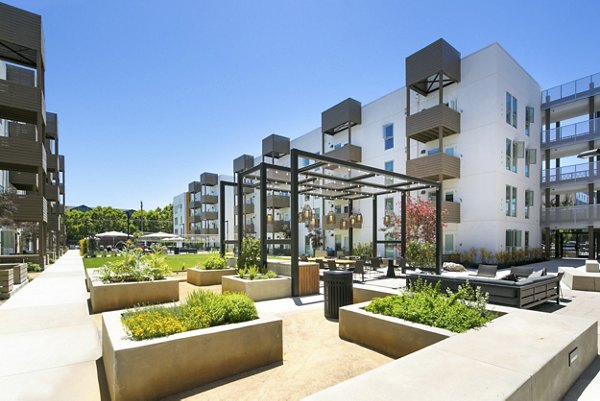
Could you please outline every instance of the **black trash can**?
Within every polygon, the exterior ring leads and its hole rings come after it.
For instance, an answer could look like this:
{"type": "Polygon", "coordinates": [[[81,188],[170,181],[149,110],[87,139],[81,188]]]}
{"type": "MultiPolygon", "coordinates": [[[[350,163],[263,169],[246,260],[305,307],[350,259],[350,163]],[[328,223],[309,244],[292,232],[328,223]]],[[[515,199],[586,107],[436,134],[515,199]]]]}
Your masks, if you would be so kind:
{"type": "Polygon", "coordinates": [[[353,300],[353,273],[350,271],[326,271],[323,273],[324,289],[324,314],[326,318],[338,319],[339,315],[339,307],[352,304],[353,300]]]}
{"type": "Polygon", "coordinates": [[[174,250],[174,254],[176,255],[180,254],[180,249],[179,247],[175,247],[174,250]]]}

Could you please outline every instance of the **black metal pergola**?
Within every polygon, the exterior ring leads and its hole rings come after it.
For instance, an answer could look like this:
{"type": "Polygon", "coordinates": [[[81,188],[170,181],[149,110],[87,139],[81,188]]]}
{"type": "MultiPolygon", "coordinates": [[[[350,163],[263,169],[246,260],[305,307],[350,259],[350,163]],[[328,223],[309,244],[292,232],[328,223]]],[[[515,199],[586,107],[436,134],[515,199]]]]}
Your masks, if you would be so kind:
{"type": "MultiPolygon", "coordinates": [[[[266,266],[268,245],[286,244],[290,245],[292,281],[292,296],[299,295],[299,204],[299,196],[309,196],[326,200],[343,200],[349,203],[349,213],[352,212],[353,202],[363,199],[372,199],[372,233],[373,253],[376,254],[378,244],[400,243],[401,249],[401,256],[405,258],[406,246],[406,197],[409,192],[427,189],[436,189],[436,272],[440,274],[442,259],[442,216],[440,183],[433,181],[421,179],[369,166],[296,149],[290,149],[290,167],[264,162],[238,173],[236,182],[221,182],[220,190],[221,194],[220,215],[221,227],[224,227],[225,205],[225,186],[237,187],[237,240],[226,240],[224,230],[220,230],[221,240],[221,252],[224,253],[225,245],[235,243],[240,250],[245,231],[244,198],[244,188],[259,189],[260,218],[261,263],[266,266]],[[377,240],[378,197],[391,195],[395,193],[401,193],[401,240],[377,240]],[[267,238],[267,216],[268,212],[267,195],[268,191],[274,191],[290,194],[290,238],[267,238]]],[[[352,252],[352,227],[349,226],[349,247],[352,252]]]]}

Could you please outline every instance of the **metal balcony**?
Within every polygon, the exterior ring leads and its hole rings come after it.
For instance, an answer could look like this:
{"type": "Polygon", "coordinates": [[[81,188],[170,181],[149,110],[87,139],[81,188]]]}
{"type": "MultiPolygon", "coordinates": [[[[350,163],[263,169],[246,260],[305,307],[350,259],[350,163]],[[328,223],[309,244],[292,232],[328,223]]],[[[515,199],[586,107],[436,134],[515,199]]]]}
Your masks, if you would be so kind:
{"type": "Polygon", "coordinates": [[[276,195],[267,195],[267,208],[276,208],[274,209],[282,208],[286,208],[290,207],[290,197],[288,196],[276,195]]]}
{"type": "Polygon", "coordinates": [[[45,189],[45,196],[48,201],[51,201],[58,202],[59,198],[59,190],[58,185],[48,184],[46,184],[45,189]]]}
{"type": "Polygon", "coordinates": [[[407,137],[414,139],[420,142],[425,143],[439,138],[439,128],[442,128],[443,137],[459,133],[461,124],[461,114],[444,104],[439,104],[432,107],[415,113],[408,116],[406,120],[406,131],[407,137]]]}
{"type": "Polygon", "coordinates": [[[200,234],[207,235],[214,235],[218,234],[218,228],[201,228],[200,230],[200,234]]]}
{"type": "Polygon", "coordinates": [[[18,137],[0,137],[0,170],[11,170],[36,173],[39,167],[46,170],[46,153],[45,149],[41,143],[18,137]]]}
{"type": "Polygon", "coordinates": [[[406,166],[407,175],[425,179],[433,180],[437,181],[441,175],[443,180],[456,178],[460,178],[460,158],[448,155],[445,152],[432,155],[409,160],[408,159],[406,166]]]}
{"type": "Polygon", "coordinates": [[[541,137],[542,149],[570,145],[579,143],[587,145],[587,141],[594,140],[600,133],[600,119],[596,118],[590,120],[542,131],[541,137]]]}
{"type": "Polygon", "coordinates": [[[581,99],[600,94],[600,72],[592,75],[576,80],[542,91],[541,97],[542,109],[546,109],[554,107],[581,99]]]}
{"type": "Polygon", "coordinates": [[[202,219],[200,215],[193,215],[189,216],[189,222],[192,223],[199,223],[203,220],[202,219]]]}
{"type": "Polygon", "coordinates": [[[585,163],[574,165],[542,170],[541,175],[541,183],[543,187],[555,186],[563,184],[587,184],[595,182],[600,179],[600,162],[593,162],[591,163],[585,163]]]}
{"type": "Polygon", "coordinates": [[[214,211],[205,211],[200,213],[200,216],[202,220],[218,220],[218,212],[214,211]]]}
{"type": "Polygon", "coordinates": [[[0,79],[0,112],[6,116],[10,116],[9,118],[32,123],[37,122],[37,113],[42,113],[45,120],[45,106],[43,105],[44,99],[41,89],[0,79]]]}
{"type": "Polygon", "coordinates": [[[325,153],[325,155],[331,157],[345,161],[355,162],[358,163],[362,162],[362,149],[360,146],[345,144],[339,148],[325,153]]]}
{"type": "Polygon", "coordinates": [[[37,174],[33,173],[29,173],[13,171],[9,171],[9,180],[12,185],[18,190],[29,191],[34,191],[38,190],[37,174]]]}
{"type": "Polygon", "coordinates": [[[191,202],[190,200],[189,207],[191,209],[199,209],[201,207],[202,203],[200,201],[196,200],[192,200],[191,202]]]}
{"type": "Polygon", "coordinates": [[[541,226],[556,229],[564,228],[577,229],[585,228],[589,226],[600,227],[600,205],[596,204],[592,205],[582,205],[565,207],[547,208],[543,208],[541,214],[541,226]]]}
{"type": "Polygon", "coordinates": [[[288,230],[290,230],[290,222],[288,221],[281,220],[277,220],[270,223],[267,223],[267,231],[270,232],[284,232],[288,230]]]}
{"type": "Polygon", "coordinates": [[[218,196],[216,195],[201,195],[200,199],[200,203],[205,204],[217,204],[218,202],[218,196]]]}
{"type": "Polygon", "coordinates": [[[21,195],[11,194],[11,198],[16,208],[16,211],[13,216],[13,220],[17,222],[37,222],[41,221],[48,222],[48,202],[42,195],[21,195]]]}

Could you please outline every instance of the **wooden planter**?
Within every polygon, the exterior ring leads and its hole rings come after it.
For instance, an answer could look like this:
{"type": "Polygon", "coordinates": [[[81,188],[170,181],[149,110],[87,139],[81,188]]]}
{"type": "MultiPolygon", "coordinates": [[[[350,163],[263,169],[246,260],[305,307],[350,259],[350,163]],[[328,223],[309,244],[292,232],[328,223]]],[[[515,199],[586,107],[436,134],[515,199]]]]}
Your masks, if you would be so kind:
{"type": "Polygon", "coordinates": [[[259,301],[282,298],[291,297],[291,277],[279,277],[271,279],[259,280],[249,280],[231,276],[222,276],[222,291],[242,292],[255,301],[259,301]]]}
{"type": "Polygon", "coordinates": [[[370,301],[339,308],[339,335],[342,339],[353,342],[395,358],[399,358],[455,335],[456,333],[447,330],[415,323],[392,317],[367,312],[363,308],[368,305],[370,301]]]}
{"type": "Polygon", "coordinates": [[[211,270],[206,270],[195,268],[187,269],[187,282],[194,285],[200,286],[217,285],[221,284],[221,280],[222,276],[233,275],[236,273],[236,269],[232,268],[211,270]]]}
{"type": "Polygon", "coordinates": [[[281,361],[283,356],[282,335],[282,319],[263,315],[257,320],[190,331],[156,339],[137,341],[127,339],[121,320],[121,312],[103,313],[103,331],[102,346],[103,362],[110,394],[112,401],[143,400],[153,400],[213,382],[233,375],[281,361]]]}
{"type": "Polygon", "coordinates": [[[167,278],[162,280],[138,282],[114,283],[104,284],[90,273],[88,281],[90,289],[90,299],[93,313],[122,309],[132,307],[138,305],[144,305],[170,302],[179,300],[179,283],[177,279],[167,278]]]}

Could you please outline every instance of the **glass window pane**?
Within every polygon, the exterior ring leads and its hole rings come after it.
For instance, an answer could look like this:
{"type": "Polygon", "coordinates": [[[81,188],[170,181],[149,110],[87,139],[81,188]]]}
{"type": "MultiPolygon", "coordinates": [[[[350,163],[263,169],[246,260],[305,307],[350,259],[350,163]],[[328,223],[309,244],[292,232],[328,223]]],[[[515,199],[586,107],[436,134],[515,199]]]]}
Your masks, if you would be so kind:
{"type": "Polygon", "coordinates": [[[506,106],[505,104],[506,112],[506,122],[509,124],[511,124],[511,109],[512,105],[511,96],[507,91],[506,94],[506,106]]]}
{"type": "Polygon", "coordinates": [[[510,202],[511,192],[511,188],[510,186],[506,186],[506,190],[505,207],[505,214],[506,216],[510,216],[510,202]]]}
{"type": "Polygon", "coordinates": [[[517,215],[517,189],[516,187],[512,187],[512,196],[511,213],[512,217],[516,217],[517,215]]]}
{"type": "Polygon", "coordinates": [[[512,123],[513,127],[517,128],[517,100],[514,96],[512,99],[512,123]]]}

